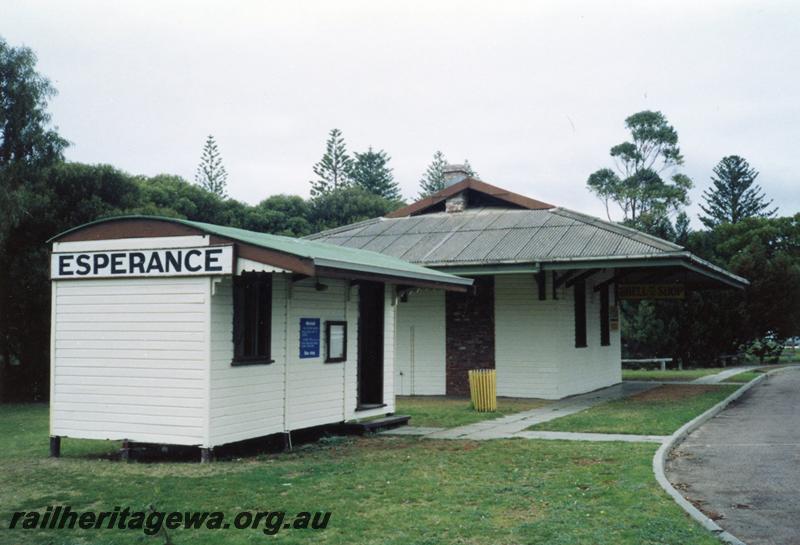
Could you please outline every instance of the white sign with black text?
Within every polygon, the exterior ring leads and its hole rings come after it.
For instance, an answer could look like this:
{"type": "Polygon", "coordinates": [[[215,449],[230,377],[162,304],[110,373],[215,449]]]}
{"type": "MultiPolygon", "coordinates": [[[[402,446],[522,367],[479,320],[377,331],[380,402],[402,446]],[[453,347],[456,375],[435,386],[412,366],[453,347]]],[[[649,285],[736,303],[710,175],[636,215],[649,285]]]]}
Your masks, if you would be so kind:
{"type": "Polygon", "coordinates": [[[224,275],[233,273],[233,245],[184,248],[150,249],[52,253],[51,258],[51,279],[112,278],[125,277],[184,276],[211,275],[224,275]]]}

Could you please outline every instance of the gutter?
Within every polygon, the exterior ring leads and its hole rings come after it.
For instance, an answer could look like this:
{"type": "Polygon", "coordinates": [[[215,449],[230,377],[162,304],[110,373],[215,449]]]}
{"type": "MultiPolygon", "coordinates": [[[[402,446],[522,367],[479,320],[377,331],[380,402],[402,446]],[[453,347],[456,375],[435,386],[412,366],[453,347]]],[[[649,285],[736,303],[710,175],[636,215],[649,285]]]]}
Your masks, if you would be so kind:
{"type": "Polygon", "coordinates": [[[384,267],[360,264],[354,264],[351,262],[341,262],[337,260],[315,258],[314,261],[315,266],[338,269],[345,271],[354,271],[397,278],[406,278],[410,280],[423,280],[423,281],[467,287],[471,286],[473,282],[471,279],[455,276],[448,273],[437,274],[430,272],[421,271],[417,272],[407,271],[384,267]]]}
{"type": "Polygon", "coordinates": [[[681,251],[655,255],[637,255],[614,257],[607,256],[567,258],[557,258],[542,264],[542,268],[546,270],[558,270],[576,268],[578,264],[586,264],[589,268],[603,266],[607,268],[620,268],[642,266],[647,266],[654,262],[667,266],[681,266],[698,273],[715,279],[732,287],[742,289],[751,283],[748,280],[723,269],[686,251],[681,251]]]}
{"type": "Polygon", "coordinates": [[[742,289],[751,284],[748,280],[685,251],[657,254],[641,254],[625,256],[603,256],[555,258],[547,261],[514,260],[501,263],[471,262],[450,263],[442,262],[424,263],[425,267],[449,273],[463,275],[476,275],[526,273],[535,273],[548,270],[569,270],[579,268],[623,268],[669,266],[683,267],[698,274],[711,278],[734,288],[742,289]]]}

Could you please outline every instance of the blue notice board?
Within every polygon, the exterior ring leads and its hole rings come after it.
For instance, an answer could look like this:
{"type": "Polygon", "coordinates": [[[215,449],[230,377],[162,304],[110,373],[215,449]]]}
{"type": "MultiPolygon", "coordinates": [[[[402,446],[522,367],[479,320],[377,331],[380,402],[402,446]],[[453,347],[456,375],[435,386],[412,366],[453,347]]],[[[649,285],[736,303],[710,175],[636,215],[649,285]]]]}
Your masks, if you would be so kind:
{"type": "Polygon", "coordinates": [[[316,358],[320,356],[320,318],[300,318],[299,355],[300,358],[316,358]]]}

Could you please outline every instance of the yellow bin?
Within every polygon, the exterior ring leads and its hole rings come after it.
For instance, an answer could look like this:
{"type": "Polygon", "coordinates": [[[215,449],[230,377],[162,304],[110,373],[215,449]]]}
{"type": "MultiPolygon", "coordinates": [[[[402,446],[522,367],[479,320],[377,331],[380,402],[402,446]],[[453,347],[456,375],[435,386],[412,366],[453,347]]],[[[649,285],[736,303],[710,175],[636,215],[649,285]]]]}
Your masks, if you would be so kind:
{"type": "Polygon", "coordinates": [[[472,405],[476,411],[483,412],[494,412],[497,410],[496,389],[496,371],[493,369],[477,369],[468,371],[469,382],[472,405]]]}

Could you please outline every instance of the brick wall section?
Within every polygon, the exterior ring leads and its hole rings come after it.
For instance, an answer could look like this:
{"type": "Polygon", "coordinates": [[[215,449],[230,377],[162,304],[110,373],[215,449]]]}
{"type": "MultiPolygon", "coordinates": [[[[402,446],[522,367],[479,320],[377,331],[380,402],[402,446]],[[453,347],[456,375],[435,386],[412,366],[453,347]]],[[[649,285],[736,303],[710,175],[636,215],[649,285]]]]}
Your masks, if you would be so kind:
{"type": "Polygon", "coordinates": [[[475,291],[464,293],[446,292],[446,395],[469,395],[468,370],[478,368],[495,368],[494,319],[494,277],[490,276],[475,277],[475,291]]]}

